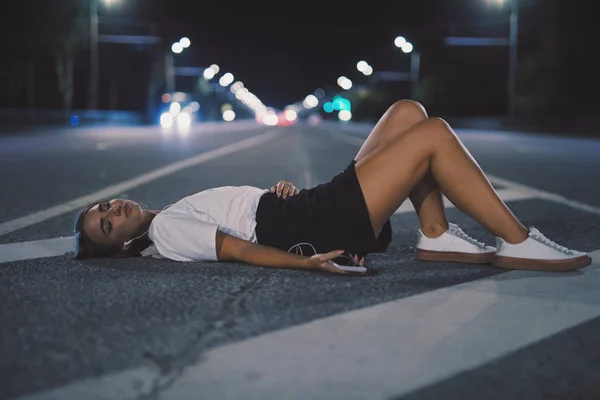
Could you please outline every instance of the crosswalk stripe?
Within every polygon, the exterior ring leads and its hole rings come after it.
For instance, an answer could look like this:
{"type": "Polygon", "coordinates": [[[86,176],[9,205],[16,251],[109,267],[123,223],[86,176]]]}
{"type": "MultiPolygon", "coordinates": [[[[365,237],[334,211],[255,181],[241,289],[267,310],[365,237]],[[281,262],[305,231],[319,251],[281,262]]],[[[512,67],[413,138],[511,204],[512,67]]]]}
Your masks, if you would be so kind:
{"type": "MultiPolygon", "coordinates": [[[[249,400],[276,399],[281,400],[325,398],[384,400],[404,395],[484,364],[572,327],[600,316],[600,263],[596,262],[581,272],[568,274],[516,271],[429,292],[374,306],[335,315],[216,348],[205,353],[197,363],[188,367],[161,392],[161,398],[195,400],[199,394],[206,400],[245,399],[249,400]]],[[[78,398],[83,394],[88,398],[128,399],[148,394],[154,389],[152,383],[162,378],[157,367],[141,366],[97,378],[77,382],[20,398],[20,400],[40,400],[78,398]]],[[[600,256],[600,250],[590,253],[595,260],[600,256]]]]}
{"type": "MultiPolygon", "coordinates": [[[[571,327],[600,316],[600,298],[597,294],[600,284],[600,264],[596,263],[582,272],[560,277],[547,273],[517,271],[434,291],[388,303],[340,314],[209,351],[198,364],[187,369],[174,385],[162,393],[165,398],[190,399],[199,392],[204,399],[295,399],[300,398],[389,399],[422,388],[466,370],[475,368],[515,350],[525,347],[571,327]]],[[[600,256],[599,250],[592,257],[600,256]]]]}
{"type": "Polygon", "coordinates": [[[0,263],[6,263],[10,262],[34,259],[49,257],[53,257],[65,254],[71,250],[73,246],[73,236],[67,237],[59,237],[33,241],[4,244],[0,245],[0,263]]]}

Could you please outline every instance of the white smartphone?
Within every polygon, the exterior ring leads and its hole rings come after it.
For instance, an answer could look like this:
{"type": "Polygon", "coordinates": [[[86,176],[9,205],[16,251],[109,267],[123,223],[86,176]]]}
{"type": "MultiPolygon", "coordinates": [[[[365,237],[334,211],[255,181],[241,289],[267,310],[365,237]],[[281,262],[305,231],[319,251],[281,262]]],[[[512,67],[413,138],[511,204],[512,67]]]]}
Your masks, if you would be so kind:
{"type": "Polygon", "coordinates": [[[332,262],[335,267],[340,269],[344,271],[350,272],[363,273],[367,271],[366,267],[360,266],[350,266],[340,265],[336,263],[332,262]]]}

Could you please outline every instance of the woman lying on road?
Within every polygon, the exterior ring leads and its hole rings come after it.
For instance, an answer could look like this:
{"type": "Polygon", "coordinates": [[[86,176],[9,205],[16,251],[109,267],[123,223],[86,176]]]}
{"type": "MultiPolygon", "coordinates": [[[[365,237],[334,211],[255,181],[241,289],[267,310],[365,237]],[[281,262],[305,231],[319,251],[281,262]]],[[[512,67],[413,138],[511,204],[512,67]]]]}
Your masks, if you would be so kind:
{"type": "Polygon", "coordinates": [[[550,240],[535,228],[527,229],[502,201],[474,159],[448,124],[442,119],[428,117],[422,105],[410,100],[400,100],[391,106],[378,122],[349,166],[329,182],[310,189],[299,190],[284,181],[269,190],[246,186],[209,189],[182,199],[161,211],[144,210],[137,202],[119,199],[94,203],[83,209],[75,222],[75,254],[77,258],[141,256],[161,257],[178,261],[236,261],[266,267],[310,269],[346,273],[338,265],[363,265],[365,255],[386,250],[391,240],[390,218],[408,196],[420,219],[416,259],[428,261],[491,264],[501,268],[551,271],[575,270],[590,265],[591,259],[587,254],[568,249],[550,240]],[[465,234],[457,225],[449,223],[445,215],[442,193],[458,208],[496,236],[496,248],[479,242],[465,234]]]}

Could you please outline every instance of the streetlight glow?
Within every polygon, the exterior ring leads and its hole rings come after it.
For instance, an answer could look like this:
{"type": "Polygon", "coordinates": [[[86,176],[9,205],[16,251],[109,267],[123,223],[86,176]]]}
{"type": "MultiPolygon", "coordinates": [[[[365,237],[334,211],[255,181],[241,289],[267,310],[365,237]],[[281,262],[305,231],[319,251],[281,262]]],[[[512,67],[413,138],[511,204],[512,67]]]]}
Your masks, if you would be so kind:
{"type": "Polygon", "coordinates": [[[219,84],[224,87],[228,86],[230,84],[234,81],[234,75],[228,72],[229,73],[225,73],[219,80],[219,84]]]}
{"type": "Polygon", "coordinates": [[[120,3],[120,0],[105,0],[103,1],[105,5],[109,8],[114,4],[120,3]]]}
{"type": "Polygon", "coordinates": [[[211,80],[215,75],[215,74],[214,70],[210,68],[206,68],[203,73],[204,78],[208,80],[211,80]]]}
{"type": "Polygon", "coordinates": [[[343,88],[343,89],[348,90],[352,87],[352,82],[351,80],[344,76],[340,76],[337,81],[338,85],[343,88]]]}
{"type": "Polygon", "coordinates": [[[191,42],[189,38],[185,37],[183,37],[179,42],[183,48],[188,48],[191,44],[191,42]]]}
{"type": "Polygon", "coordinates": [[[406,39],[403,37],[401,36],[399,36],[395,38],[394,43],[396,47],[400,48],[406,43],[406,39]]]}
{"type": "Polygon", "coordinates": [[[368,69],[369,65],[366,61],[362,60],[357,63],[357,70],[364,73],[364,71],[368,69]]]}
{"type": "Polygon", "coordinates": [[[310,94],[306,96],[303,102],[303,106],[307,109],[310,109],[315,107],[319,104],[319,100],[318,99],[315,95],[311,94],[310,94]]]}
{"type": "Polygon", "coordinates": [[[372,74],[373,73],[373,69],[366,61],[362,60],[357,63],[357,70],[364,74],[366,76],[368,76],[372,74]]]}
{"type": "Polygon", "coordinates": [[[183,50],[183,46],[178,42],[175,43],[174,42],[171,48],[172,52],[178,54],[182,52],[183,50]]]}
{"type": "Polygon", "coordinates": [[[413,48],[413,46],[410,42],[406,42],[401,46],[401,50],[405,53],[409,53],[412,52],[413,48]]]}

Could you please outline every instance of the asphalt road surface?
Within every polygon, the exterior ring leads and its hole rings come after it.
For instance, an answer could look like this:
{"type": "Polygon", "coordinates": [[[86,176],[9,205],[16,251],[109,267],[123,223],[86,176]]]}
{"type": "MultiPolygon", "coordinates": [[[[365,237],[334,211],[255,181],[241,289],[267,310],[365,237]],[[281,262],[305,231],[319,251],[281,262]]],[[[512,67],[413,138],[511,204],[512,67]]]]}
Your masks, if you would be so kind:
{"type": "MultiPolygon", "coordinates": [[[[248,122],[198,125],[186,134],[145,127],[74,129],[0,135],[0,399],[372,399],[501,399],[600,398],[600,140],[557,135],[478,131],[457,132],[516,216],[566,247],[591,252],[595,263],[580,272],[559,274],[505,271],[486,266],[417,262],[413,257],[418,221],[408,202],[392,218],[394,238],[388,253],[369,256],[366,262],[378,273],[360,278],[303,271],[261,268],[235,263],[181,263],[150,259],[75,261],[69,257],[74,216],[83,205],[98,198],[126,197],[159,209],[197,191],[221,185],[252,185],[266,189],[280,180],[289,180],[303,188],[327,181],[347,165],[370,130],[368,125],[328,124],[317,126],[267,127],[248,122]]],[[[448,203],[448,216],[471,235],[493,245],[493,236],[448,203]]]]}

